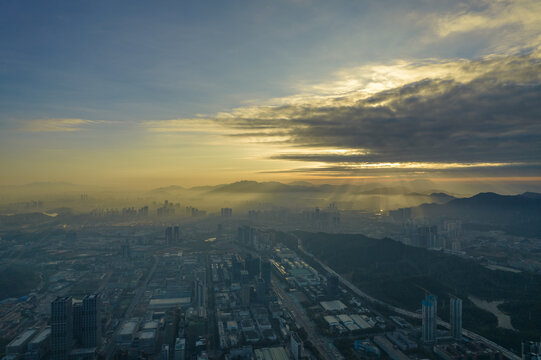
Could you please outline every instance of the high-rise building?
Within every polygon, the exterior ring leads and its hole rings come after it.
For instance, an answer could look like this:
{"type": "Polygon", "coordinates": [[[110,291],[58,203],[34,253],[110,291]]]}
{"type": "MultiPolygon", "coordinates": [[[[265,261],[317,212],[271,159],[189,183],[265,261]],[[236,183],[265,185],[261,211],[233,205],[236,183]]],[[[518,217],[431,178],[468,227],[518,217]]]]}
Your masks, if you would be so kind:
{"type": "Polygon", "coordinates": [[[417,228],[417,242],[417,246],[425,248],[437,248],[437,243],[438,235],[437,226],[425,226],[417,228]]]}
{"type": "Polygon", "coordinates": [[[170,226],[165,229],[165,236],[166,244],[171,244],[173,240],[173,228],[170,226]]]}
{"type": "Polygon", "coordinates": [[[51,304],[51,360],[67,360],[72,347],[73,335],[73,320],[72,299],[69,295],[65,297],[57,297],[51,304]]]}
{"type": "Polygon", "coordinates": [[[130,245],[127,238],[121,246],[121,250],[122,256],[124,259],[130,259],[131,257],[131,250],[130,245]]]}
{"type": "Polygon", "coordinates": [[[261,262],[261,277],[265,282],[267,287],[267,291],[270,287],[271,281],[271,264],[269,260],[265,260],[261,262]]]}
{"type": "Polygon", "coordinates": [[[141,216],[145,216],[145,217],[149,215],[149,208],[148,206],[144,206],[138,210],[138,215],[141,216]]]}
{"type": "Polygon", "coordinates": [[[461,340],[462,338],[462,300],[458,298],[450,298],[450,314],[451,336],[456,339],[461,340]]]}
{"type": "Polygon", "coordinates": [[[260,278],[258,278],[256,284],[256,296],[257,302],[262,303],[267,303],[267,296],[266,294],[267,286],[264,280],[260,278]]]}
{"type": "Polygon", "coordinates": [[[422,302],[422,342],[432,342],[436,340],[437,316],[437,296],[429,294],[422,302]]]}
{"type": "Polygon", "coordinates": [[[83,312],[83,306],[82,301],[74,301],[72,305],[73,329],[73,338],[75,342],[75,346],[82,344],[83,312]]]}
{"type": "Polygon", "coordinates": [[[241,304],[244,306],[249,306],[251,302],[251,297],[252,289],[250,285],[244,284],[243,283],[241,290],[241,304]]]}
{"type": "Polygon", "coordinates": [[[253,246],[253,244],[255,236],[255,229],[251,227],[247,226],[243,226],[238,228],[238,233],[237,238],[238,242],[249,246],[253,246]]]}
{"type": "Polygon", "coordinates": [[[232,215],[232,209],[230,208],[221,208],[221,217],[231,217],[232,215]]]}
{"type": "Polygon", "coordinates": [[[100,314],[101,302],[98,294],[92,294],[85,297],[82,302],[81,345],[86,348],[97,347],[101,346],[101,312],[100,314]]]}
{"type": "Polygon", "coordinates": [[[180,229],[178,225],[173,227],[173,239],[175,243],[179,243],[180,241],[180,229]]]}
{"type": "Polygon", "coordinates": [[[194,305],[198,307],[204,307],[205,305],[205,290],[204,285],[202,281],[198,279],[194,280],[194,305]]]}
{"type": "Polygon", "coordinates": [[[260,271],[260,261],[259,257],[253,257],[250,255],[248,255],[245,261],[245,268],[248,272],[251,277],[259,277],[260,271]]]}
{"type": "Polygon", "coordinates": [[[233,255],[231,262],[232,264],[232,275],[234,280],[239,280],[240,278],[240,274],[244,267],[244,265],[242,261],[238,256],[239,255],[233,255]]]}

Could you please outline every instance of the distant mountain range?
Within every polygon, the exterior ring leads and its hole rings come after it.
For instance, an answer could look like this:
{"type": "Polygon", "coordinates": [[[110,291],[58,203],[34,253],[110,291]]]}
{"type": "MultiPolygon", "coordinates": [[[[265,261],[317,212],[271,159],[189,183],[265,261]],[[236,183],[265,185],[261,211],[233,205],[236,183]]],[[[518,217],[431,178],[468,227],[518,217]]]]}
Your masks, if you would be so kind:
{"type": "Polygon", "coordinates": [[[452,199],[452,200],[443,205],[425,204],[418,207],[419,208],[428,210],[432,213],[447,213],[456,212],[462,214],[476,212],[490,212],[515,213],[520,212],[537,213],[541,212],[541,194],[529,192],[517,195],[503,195],[490,192],[486,193],[480,193],[472,197],[452,199]]]}
{"type": "Polygon", "coordinates": [[[445,218],[453,218],[460,219],[467,223],[489,224],[495,229],[501,229],[518,235],[538,237],[541,238],[541,194],[537,193],[529,192],[517,195],[502,195],[489,192],[487,193],[480,193],[472,197],[452,199],[444,204],[425,204],[411,208],[414,216],[421,216],[428,219],[445,218]]]}
{"type": "Polygon", "coordinates": [[[212,186],[199,186],[190,188],[186,188],[179,186],[171,186],[158,188],[150,191],[149,194],[179,193],[186,192],[203,192],[211,194],[226,193],[262,194],[267,193],[347,193],[367,195],[397,195],[420,196],[433,196],[441,201],[453,199],[454,197],[445,193],[441,190],[432,190],[434,185],[432,182],[410,182],[407,187],[402,183],[397,183],[397,185],[383,186],[378,183],[336,185],[326,184],[316,185],[308,182],[298,181],[289,183],[273,182],[239,181],[228,184],[223,184],[212,186]]]}

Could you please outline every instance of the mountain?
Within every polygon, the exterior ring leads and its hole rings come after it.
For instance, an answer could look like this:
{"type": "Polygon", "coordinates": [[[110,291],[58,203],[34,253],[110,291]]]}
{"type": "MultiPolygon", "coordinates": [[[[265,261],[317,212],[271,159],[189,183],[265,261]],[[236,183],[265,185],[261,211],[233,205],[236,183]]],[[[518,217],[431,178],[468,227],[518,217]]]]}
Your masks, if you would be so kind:
{"type": "Polygon", "coordinates": [[[230,184],[219,186],[209,192],[247,193],[268,193],[291,192],[310,192],[317,191],[317,187],[302,185],[291,185],[278,182],[267,182],[245,181],[241,181],[230,184]]]}
{"type": "MultiPolygon", "coordinates": [[[[441,205],[431,204],[423,204],[416,208],[421,209],[425,209],[427,214],[438,214],[461,213],[463,214],[481,212],[486,212],[486,215],[496,212],[499,213],[522,213],[529,216],[529,213],[537,213],[541,212],[541,197],[534,197],[521,195],[502,195],[490,192],[485,193],[480,193],[474,196],[467,198],[459,198],[453,199],[445,204],[441,205]]],[[[431,195],[442,196],[436,194],[431,195]]]]}
{"type": "MultiPolygon", "coordinates": [[[[296,231],[295,236],[301,239],[305,249],[339,273],[367,293],[388,303],[414,311],[418,308],[427,291],[436,295],[444,306],[438,307],[439,317],[449,319],[449,298],[453,295],[463,299],[463,311],[464,327],[505,345],[520,349],[520,342],[524,337],[539,338],[541,334],[541,303],[537,300],[541,295],[541,276],[525,272],[517,273],[491,270],[472,260],[425,249],[406,245],[389,239],[376,239],[357,234],[339,234],[311,233],[296,231]],[[515,331],[498,328],[496,316],[479,308],[469,300],[470,295],[486,301],[499,300],[503,302],[499,307],[509,315],[515,331]]],[[[313,261],[307,257],[307,263],[313,261]]]]}
{"type": "Polygon", "coordinates": [[[387,186],[382,186],[378,183],[346,184],[332,185],[334,184],[314,184],[303,181],[294,181],[289,183],[273,182],[261,182],[244,180],[228,184],[223,184],[212,186],[198,186],[190,188],[186,188],[174,185],[155,189],[150,191],[149,194],[168,194],[188,192],[226,193],[244,193],[248,194],[261,193],[290,193],[294,192],[309,193],[341,194],[376,195],[395,195],[418,196],[426,196],[433,197],[436,202],[443,202],[452,198],[441,190],[425,190],[432,188],[428,187],[432,183],[420,182],[411,185],[401,182],[397,182],[387,186]],[[420,185],[425,185],[424,189],[420,189],[420,185]]]}
{"type": "Polygon", "coordinates": [[[165,196],[169,195],[182,193],[187,191],[189,190],[181,186],[176,185],[172,185],[170,186],[162,187],[151,190],[146,193],[148,195],[165,195],[165,196]]]}
{"type": "Polygon", "coordinates": [[[362,194],[371,195],[397,195],[410,194],[421,195],[423,194],[414,193],[410,193],[411,189],[399,186],[397,187],[380,187],[369,190],[363,191],[362,194]]]}
{"type": "Polygon", "coordinates": [[[524,192],[521,196],[534,199],[541,199],[541,193],[529,192],[524,192]]]}
{"type": "Polygon", "coordinates": [[[435,203],[442,204],[447,203],[452,200],[456,199],[454,196],[447,194],[443,192],[438,192],[434,193],[431,193],[429,196],[433,203],[435,203]]]}
{"type": "Polygon", "coordinates": [[[507,212],[514,211],[541,211],[541,197],[529,197],[522,194],[518,195],[502,195],[490,192],[485,193],[480,193],[470,198],[455,199],[447,204],[451,207],[485,210],[490,210],[507,212]]]}
{"type": "Polygon", "coordinates": [[[317,186],[309,182],[303,181],[291,181],[293,182],[289,182],[288,185],[297,186],[307,186],[305,187],[317,186]]]}
{"type": "Polygon", "coordinates": [[[412,208],[412,214],[417,217],[423,217],[428,219],[449,218],[461,219],[463,222],[473,224],[487,224],[496,229],[504,230],[510,233],[522,236],[528,236],[541,237],[541,223],[539,219],[541,216],[541,197],[518,195],[503,195],[490,192],[486,193],[480,193],[472,197],[454,199],[444,204],[425,204],[412,208]]]}

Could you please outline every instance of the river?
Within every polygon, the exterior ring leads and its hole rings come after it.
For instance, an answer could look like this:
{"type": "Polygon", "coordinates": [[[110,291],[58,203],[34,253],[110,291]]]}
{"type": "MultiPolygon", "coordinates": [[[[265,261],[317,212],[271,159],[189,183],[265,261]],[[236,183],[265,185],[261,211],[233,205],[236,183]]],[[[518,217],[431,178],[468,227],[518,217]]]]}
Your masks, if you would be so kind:
{"type": "Polygon", "coordinates": [[[493,314],[497,317],[498,327],[502,328],[516,331],[516,329],[512,326],[511,321],[511,317],[502,312],[498,307],[499,305],[504,303],[504,301],[495,301],[489,302],[472,296],[468,296],[468,299],[472,301],[474,305],[493,314]]]}

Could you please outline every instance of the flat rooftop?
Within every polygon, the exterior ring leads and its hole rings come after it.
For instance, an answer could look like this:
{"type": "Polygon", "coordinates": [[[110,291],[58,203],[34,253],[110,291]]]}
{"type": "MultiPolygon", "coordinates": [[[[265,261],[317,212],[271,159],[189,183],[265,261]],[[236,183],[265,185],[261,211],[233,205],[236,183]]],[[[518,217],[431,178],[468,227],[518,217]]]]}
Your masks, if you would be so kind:
{"type": "Polygon", "coordinates": [[[119,334],[120,335],[130,335],[134,333],[138,325],[138,321],[136,320],[131,320],[126,322],[122,325],[121,331],[120,329],[119,334]]]}
{"type": "Polygon", "coordinates": [[[149,305],[149,306],[153,308],[157,308],[174,307],[178,305],[186,305],[190,303],[192,298],[188,297],[179,297],[179,298],[157,299],[151,299],[149,305]]]}
{"type": "Polygon", "coordinates": [[[30,338],[36,334],[38,330],[37,328],[31,328],[26,330],[18,336],[8,344],[8,347],[17,347],[22,346],[30,340],[30,338]]]}
{"type": "Polygon", "coordinates": [[[339,311],[347,309],[347,306],[344,304],[339,300],[335,300],[331,301],[326,301],[320,302],[321,307],[322,306],[324,310],[329,311],[339,311]]]}
{"type": "Polygon", "coordinates": [[[51,333],[51,328],[49,327],[47,327],[39,333],[30,343],[31,344],[38,344],[45,340],[51,333]]]}

